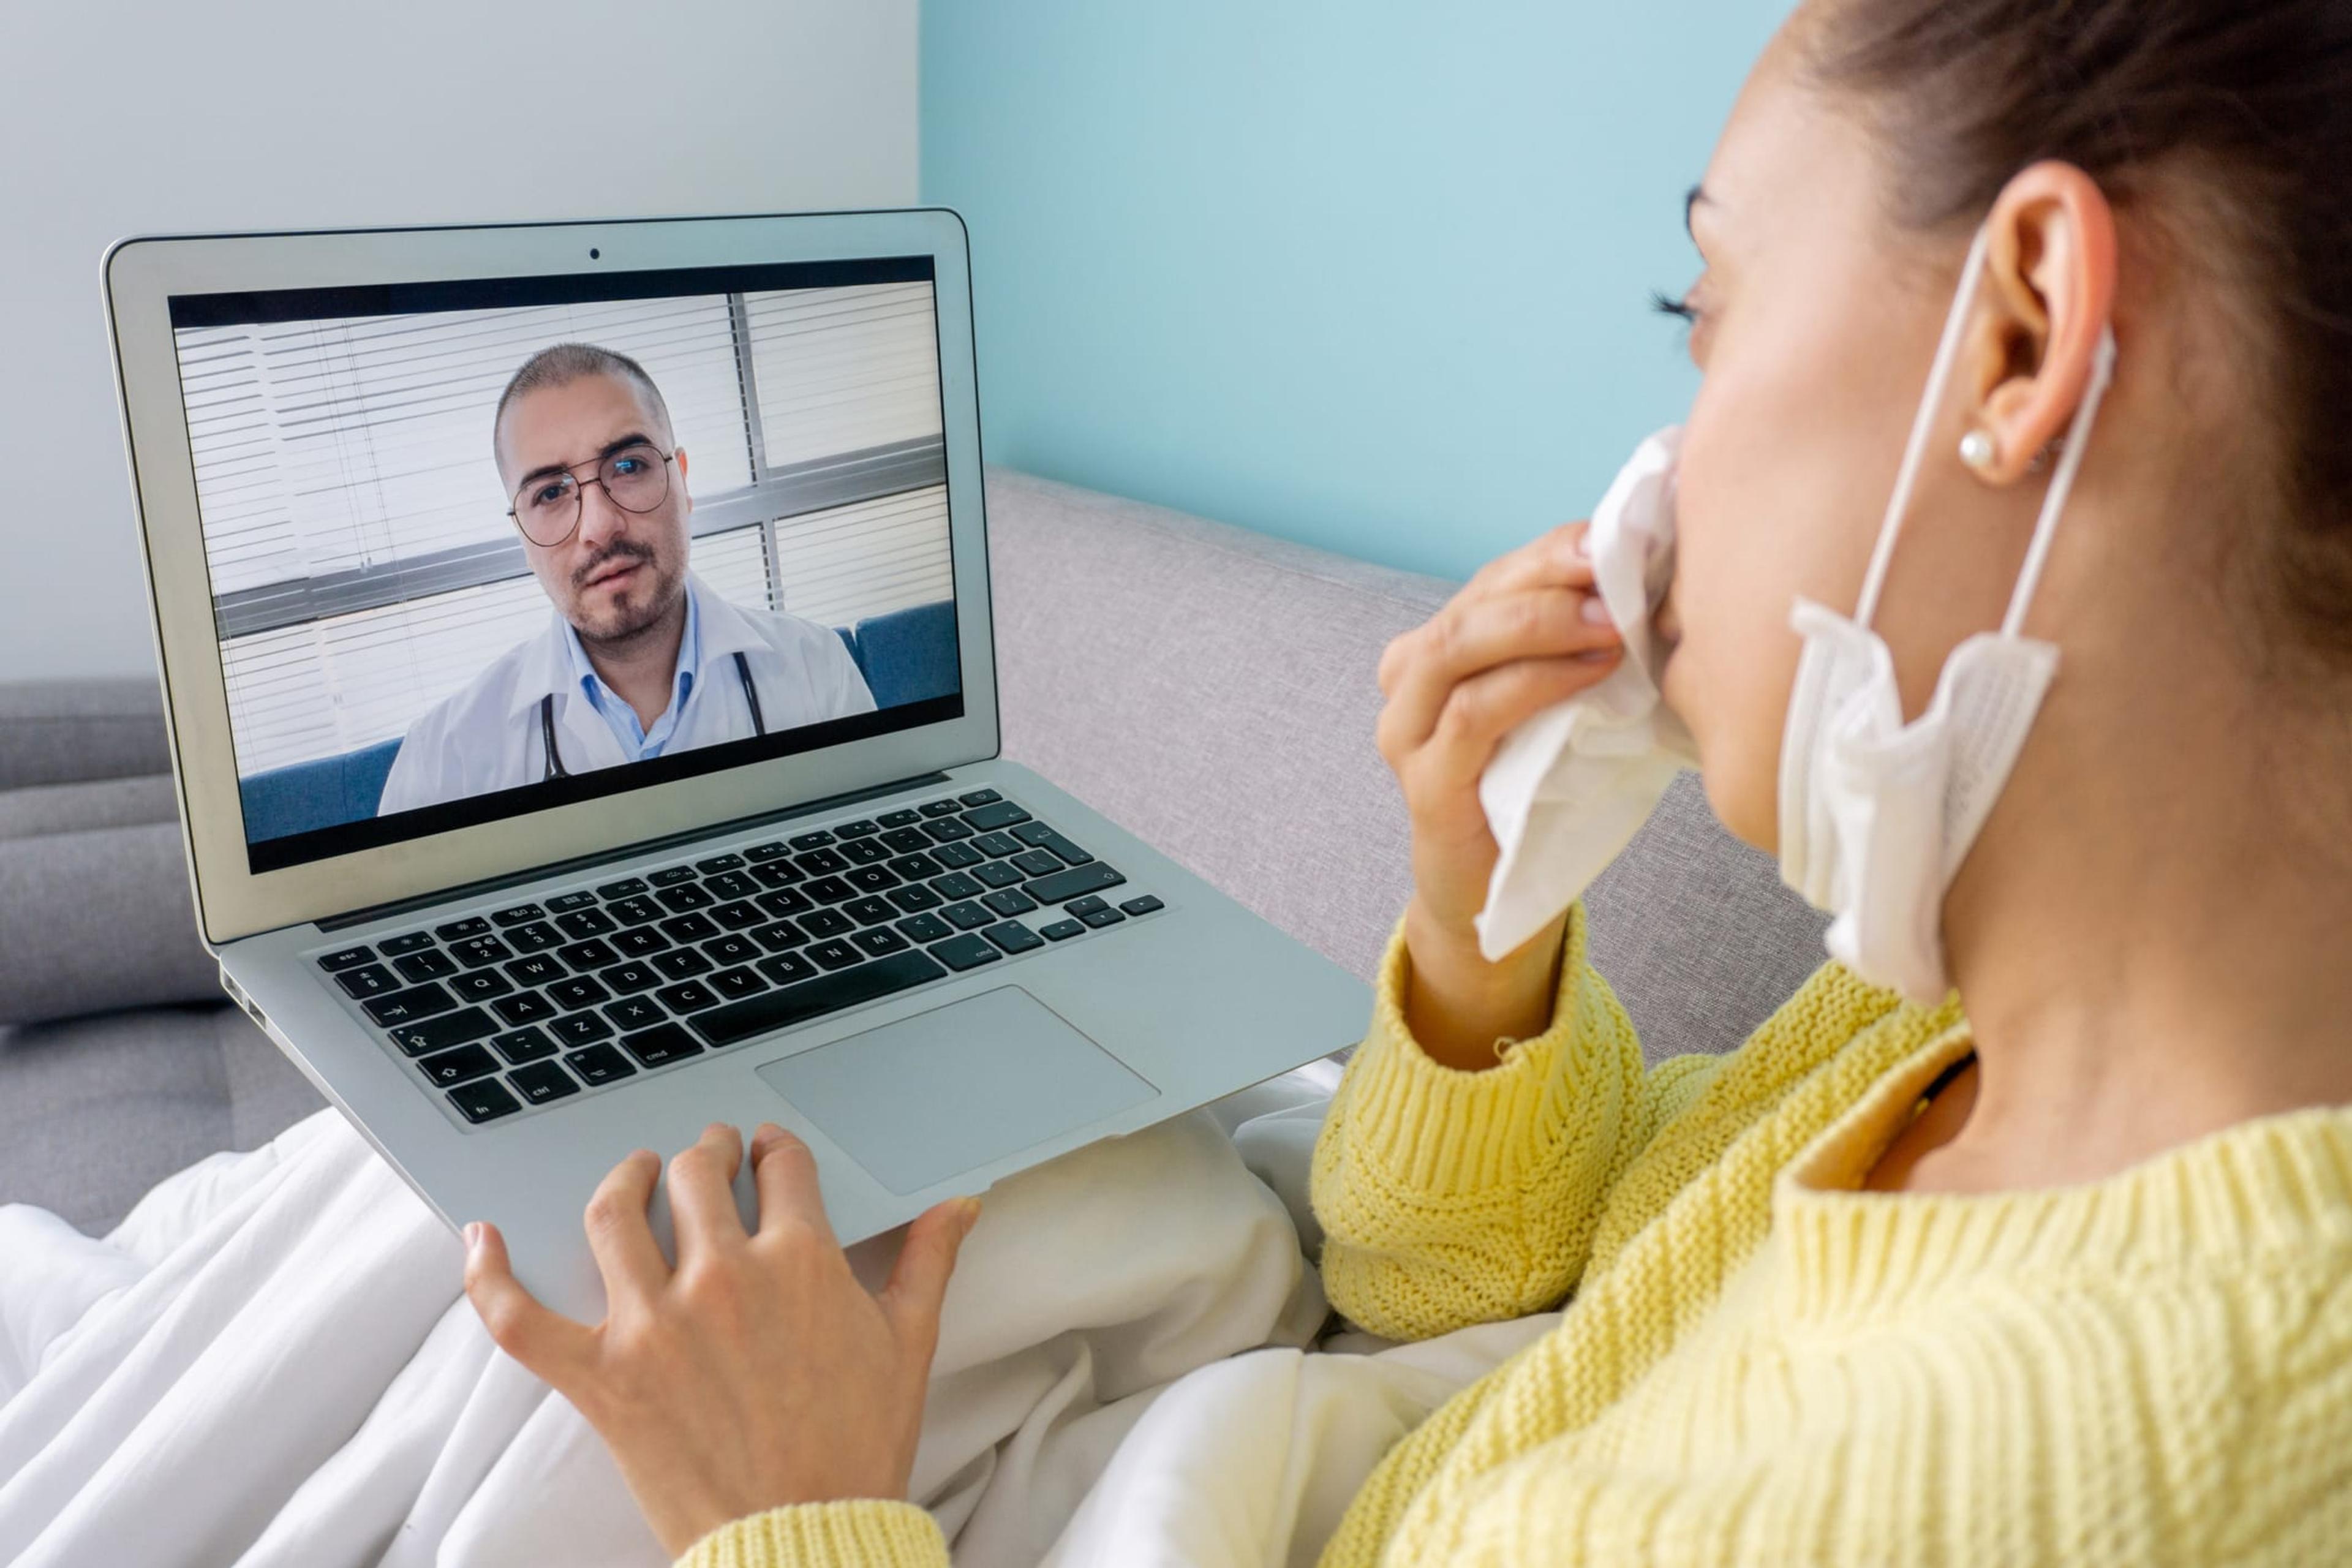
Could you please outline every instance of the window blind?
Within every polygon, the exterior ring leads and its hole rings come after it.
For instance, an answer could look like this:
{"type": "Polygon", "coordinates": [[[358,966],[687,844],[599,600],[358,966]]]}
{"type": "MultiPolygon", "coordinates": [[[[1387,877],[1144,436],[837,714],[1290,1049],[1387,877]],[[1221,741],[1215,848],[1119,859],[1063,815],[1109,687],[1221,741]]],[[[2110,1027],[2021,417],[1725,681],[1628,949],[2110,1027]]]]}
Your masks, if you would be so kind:
{"type": "Polygon", "coordinates": [[[887,443],[938,436],[942,430],[932,286],[927,283],[832,288],[744,295],[766,465],[772,468],[887,443]]]}

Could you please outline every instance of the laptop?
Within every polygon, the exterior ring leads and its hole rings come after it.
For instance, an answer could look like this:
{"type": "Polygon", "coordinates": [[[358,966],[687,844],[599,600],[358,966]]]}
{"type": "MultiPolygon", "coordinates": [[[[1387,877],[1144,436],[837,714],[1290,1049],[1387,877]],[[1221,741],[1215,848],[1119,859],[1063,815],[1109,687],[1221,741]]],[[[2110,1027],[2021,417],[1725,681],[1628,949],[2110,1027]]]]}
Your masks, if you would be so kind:
{"type": "Polygon", "coordinates": [[[604,1308],[580,1214],[599,1179],[632,1149],[680,1150],[711,1122],[781,1122],[815,1150],[831,1221],[847,1243],[1095,1140],[1135,1131],[1348,1046],[1368,1016],[1366,987],[1000,751],[967,237],[954,213],[920,211],[134,238],[102,264],[195,907],[227,992],[447,1223],[497,1222],[524,1284],[557,1309],[593,1321],[604,1308]]]}

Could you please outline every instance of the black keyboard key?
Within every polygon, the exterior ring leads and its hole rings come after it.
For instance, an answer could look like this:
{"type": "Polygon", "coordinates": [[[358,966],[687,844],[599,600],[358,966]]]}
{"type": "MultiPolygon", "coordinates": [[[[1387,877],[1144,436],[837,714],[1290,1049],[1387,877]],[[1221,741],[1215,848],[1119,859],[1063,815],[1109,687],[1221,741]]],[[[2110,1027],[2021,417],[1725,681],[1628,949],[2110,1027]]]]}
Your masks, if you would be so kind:
{"type": "Polygon", "coordinates": [[[525,953],[543,952],[562,944],[563,939],[551,925],[542,922],[534,922],[509,930],[504,935],[509,943],[518,951],[525,953]]]}
{"type": "Polygon", "coordinates": [[[985,833],[1029,821],[1031,816],[1017,805],[1003,801],[984,802],[975,808],[964,813],[962,820],[974,829],[985,833]]]}
{"type": "Polygon", "coordinates": [[[649,885],[643,878],[630,878],[599,886],[596,892],[608,903],[641,896],[647,892],[649,885]]]}
{"type": "Polygon", "coordinates": [[[971,875],[989,889],[997,889],[1016,886],[1024,879],[1024,873],[1009,861],[991,861],[972,868],[971,875]]]}
{"type": "Polygon", "coordinates": [[[1043,848],[1029,848],[1013,858],[1010,863],[1032,877],[1048,875],[1062,868],[1065,862],[1049,850],[1043,848]]]}
{"type": "Polygon", "coordinates": [[[383,996],[363,1002],[361,1006],[378,1026],[391,1028],[448,1011],[458,1005],[454,998],[438,982],[429,982],[383,996]]]}
{"type": "Polygon", "coordinates": [[[388,969],[379,963],[366,963],[360,967],[342,971],[334,975],[338,984],[356,1001],[388,994],[402,988],[402,982],[388,969]]]}
{"type": "Polygon", "coordinates": [[[551,954],[535,954],[515,960],[502,966],[506,974],[519,985],[525,986],[541,985],[563,978],[566,973],[562,963],[551,954]]]}
{"type": "Polygon", "coordinates": [[[416,931],[381,940],[377,945],[385,955],[396,955],[419,952],[430,946],[434,941],[429,932],[416,931]]]}
{"type": "Polygon", "coordinates": [[[732,933],[701,944],[701,952],[721,965],[732,965],[749,963],[760,955],[761,949],[747,934],[732,933]]]}
{"type": "Polygon", "coordinates": [[[1119,907],[1129,916],[1140,916],[1158,911],[1164,907],[1163,901],[1156,896],[1147,894],[1122,902],[1119,907]]]}
{"type": "Polygon", "coordinates": [[[1024,847],[1021,841],[1003,832],[992,832],[982,835],[973,840],[971,846],[992,858],[1008,858],[1022,852],[1024,847]]]}
{"type": "Polygon", "coordinates": [[[542,1030],[533,1026],[508,1031],[493,1037],[488,1043],[511,1065],[520,1066],[552,1056],[558,1048],[554,1041],[542,1030]]]}
{"type": "Polygon", "coordinates": [[[1041,928],[1040,934],[1050,941],[1060,942],[1082,934],[1086,928],[1079,920],[1065,919],[1048,924],[1041,928]]]}
{"type": "Polygon", "coordinates": [[[930,888],[916,885],[895,888],[886,897],[901,910],[908,913],[919,913],[938,908],[945,900],[930,888]]]}
{"type": "Polygon", "coordinates": [[[645,925],[664,918],[666,908],[651,898],[635,894],[614,901],[606,905],[606,912],[625,926],[635,927],[645,925]]]}
{"type": "Polygon", "coordinates": [[[981,901],[999,913],[1007,917],[1031,912],[1039,907],[1036,901],[1027,897],[1020,889],[1005,889],[986,894],[981,901]]]}
{"type": "Polygon", "coordinates": [[[923,830],[940,845],[974,837],[976,831],[956,817],[943,817],[923,825],[923,830]]]}
{"type": "Polygon", "coordinates": [[[652,873],[647,879],[654,888],[663,889],[692,882],[696,879],[697,874],[692,867],[681,865],[665,868],[652,873]]]}
{"type": "Polygon", "coordinates": [[[890,858],[892,851],[874,838],[856,838],[844,841],[838,847],[843,856],[854,867],[873,866],[890,858]]]}
{"type": "Polygon", "coordinates": [[[911,854],[927,852],[936,842],[917,827],[909,826],[893,829],[881,835],[881,843],[898,854],[911,854]]]}
{"type": "Polygon", "coordinates": [[[600,1015],[593,1012],[572,1015],[551,1021],[547,1027],[567,1047],[580,1047],[610,1037],[614,1032],[612,1026],[600,1015]]]}
{"type": "Polygon", "coordinates": [[[547,987],[545,994],[549,999],[566,1011],[575,1011],[608,1000],[612,994],[595,979],[585,976],[577,976],[559,981],[547,987]]]}
{"type": "Polygon", "coordinates": [[[761,946],[771,952],[783,952],[804,944],[810,940],[807,934],[791,921],[781,920],[751,930],[749,933],[761,946]]]}
{"type": "Polygon", "coordinates": [[[1126,917],[1118,910],[1107,908],[1102,910],[1092,911],[1081,918],[1087,926],[1097,929],[1123,922],[1126,917]]]}
{"type": "Polygon", "coordinates": [[[594,895],[585,890],[580,890],[547,899],[545,902],[548,910],[559,914],[589,908],[595,902],[594,895]]]}
{"type": "Polygon", "coordinates": [[[985,857],[968,844],[951,843],[938,846],[930,854],[940,865],[958,869],[966,868],[982,863],[985,857]]]}
{"type": "Polygon", "coordinates": [[[672,917],[663,921],[660,928],[671,940],[682,943],[697,942],[719,934],[720,927],[711,919],[698,912],[672,917]]]}
{"type": "Polygon", "coordinates": [[[945,872],[949,869],[932,855],[923,853],[902,856],[887,862],[889,870],[908,882],[926,881],[945,872]]]}
{"type": "Polygon", "coordinates": [[[941,799],[924,803],[918,808],[921,816],[925,818],[937,818],[958,814],[961,808],[956,801],[941,799]]]}
{"type": "Polygon", "coordinates": [[[525,903],[494,912],[490,918],[494,925],[501,929],[541,919],[545,912],[538,903],[525,903]]]}
{"type": "Polygon", "coordinates": [[[439,1087],[451,1087],[496,1071],[499,1063],[481,1045],[469,1045],[423,1058],[416,1064],[427,1078],[439,1087]]]}
{"type": "Polygon", "coordinates": [[[805,879],[805,874],[789,860],[781,859],[755,867],[752,873],[755,879],[764,886],[772,889],[781,889],[805,879]]]}
{"type": "Polygon", "coordinates": [[[981,934],[1007,953],[1020,953],[1045,946],[1045,941],[1041,936],[1018,921],[1009,921],[983,929],[981,934]]]}
{"type": "Polygon", "coordinates": [[[740,965],[719,971],[709,977],[708,984],[726,1000],[732,1001],[758,994],[768,988],[767,983],[747,966],[740,965]]]}
{"type": "Polygon", "coordinates": [[[856,840],[873,836],[880,831],[880,825],[870,819],[860,819],[838,825],[833,830],[839,840],[845,842],[856,840]]]}
{"type": "Polygon", "coordinates": [[[602,1010],[604,1016],[623,1031],[640,1029],[662,1022],[667,1016],[656,1002],[649,996],[629,996],[606,1005],[602,1010]]]}
{"type": "Polygon", "coordinates": [[[481,1039],[498,1032],[499,1026],[479,1007],[470,1007],[391,1029],[392,1040],[408,1056],[417,1057],[481,1039]]]}
{"type": "Polygon", "coordinates": [[[946,906],[940,912],[942,917],[960,931],[971,931],[994,922],[997,917],[975,902],[964,901],[946,906]]]}
{"type": "Polygon", "coordinates": [[[761,889],[761,885],[755,879],[739,870],[708,878],[702,886],[719,900],[747,900],[755,897],[761,889]]]}
{"type": "Polygon", "coordinates": [[[468,917],[435,927],[436,933],[444,942],[453,942],[485,934],[491,929],[487,920],[480,917],[468,917]]]}
{"type": "Polygon", "coordinates": [[[765,921],[769,917],[751,902],[738,900],[718,906],[709,912],[710,921],[730,931],[741,931],[765,921]]]}
{"type": "Polygon", "coordinates": [[[724,873],[740,871],[747,863],[745,858],[740,854],[730,852],[696,861],[696,868],[707,876],[715,876],[724,873]]]}
{"type": "Polygon", "coordinates": [[[814,907],[810,900],[798,889],[782,889],[761,895],[754,902],[764,911],[779,919],[802,913],[814,907]]]}
{"type": "Polygon", "coordinates": [[[449,984],[451,990],[462,1000],[469,1002],[482,1002],[510,994],[515,988],[504,973],[494,968],[470,972],[451,978],[449,984]]]}
{"type": "Polygon", "coordinates": [[[599,980],[614,992],[623,994],[633,994],[651,988],[662,983],[665,976],[646,963],[632,960],[606,968],[599,973],[599,980]]]}
{"type": "Polygon", "coordinates": [[[457,972],[457,964],[446,954],[435,947],[394,958],[394,966],[412,983],[420,983],[450,975],[457,972]]]}
{"type": "Polygon", "coordinates": [[[1060,834],[1052,834],[1042,840],[1042,847],[1050,851],[1064,862],[1074,866],[1090,863],[1096,857],[1060,834]]]}
{"type": "Polygon", "coordinates": [[[491,1004],[492,1008],[509,1025],[519,1026],[553,1017],[559,1010],[544,994],[535,992],[523,992],[511,996],[500,998],[491,1004]]]}
{"type": "Polygon", "coordinates": [[[1096,861],[1032,880],[1023,889],[1028,896],[1044,904],[1060,903],[1078,895],[1096,892],[1125,883],[1124,877],[1106,863],[1096,861]]]}
{"type": "Polygon", "coordinates": [[[845,934],[856,929],[855,922],[836,910],[818,908],[798,917],[798,923],[811,937],[823,939],[845,934]]]}
{"type": "Polygon", "coordinates": [[[509,1082],[530,1104],[542,1104],[579,1092],[579,1086],[553,1062],[541,1062],[509,1074],[509,1082]]]}
{"type": "Polygon", "coordinates": [[[910,943],[897,931],[886,926],[879,926],[857,932],[851,941],[870,957],[881,957],[908,949],[910,943]]]}
{"type": "Polygon", "coordinates": [[[702,1010],[719,1005],[722,999],[719,994],[700,981],[688,981],[664,988],[655,995],[674,1013],[686,1014],[702,1010]]]}
{"type": "Polygon", "coordinates": [[[672,910],[680,913],[710,906],[719,900],[697,883],[689,882],[660,888],[656,895],[659,901],[672,910]]]}
{"type": "Polygon", "coordinates": [[[827,830],[819,829],[803,833],[791,838],[790,843],[795,850],[811,851],[831,845],[835,842],[835,835],[827,830]]]}
{"type": "Polygon", "coordinates": [[[814,964],[801,952],[784,952],[761,961],[756,967],[773,983],[780,985],[789,985],[817,975],[819,972],[814,964]]]}
{"type": "Polygon", "coordinates": [[[897,828],[913,826],[920,820],[920,814],[913,808],[894,810],[880,815],[877,819],[880,826],[887,829],[897,828]]]}
{"type": "Polygon", "coordinates": [[[372,962],[376,956],[373,949],[365,945],[356,945],[323,954],[315,961],[323,971],[333,973],[352,968],[372,962]]]}
{"type": "MultiPolygon", "coordinates": [[[[693,1028],[715,1046],[727,1046],[917,985],[941,976],[947,972],[923,952],[911,950],[835,973],[780,986],[763,994],[696,1016],[693,1028]]],[[[762,961],[761,969],[781,981],[772,966],[782,965],[793,953],[762,961]]]]}
{"type": "Polygon", "coordinates": [[[994,804],[1003,798],[994,789],[983,788],[961,795],[958,798],[966,807],[975,807],[994,804]]]}
{"type": "Polygon", "coordinates": [[[646,1068],[657,1068],[701,1052],[702,1047],[677,1024],[666,1022],[651,1028],[624,1036],[621,1044],[646,1068]]]}
{"type": "Polygon", "coordinates": [[[593,1087],[614,1081],[635,1074],[636,1070],[616,1048],[609,1045],[597,1045],[568,1054],[563,1060],[583,1082],[593,1087]]]}
{"type": "Polygon", "coordinates": [[[809,897],[823,904],[839,904],[857,896],[856,890],[839,876],[820,876],[807,884],[804,890],[809,897]]]}
{"type": "Polygon", "coordinates": [[[1068,915],[1081,918],[1091,911],[1108,907],[1108,901],[1097,896],[1089,895],[1066,901],[1065,911],[1068,915]]]}
{"type": "MultiPolygon", "coordinates": [[[[974,898],[985,890],[987,884],[977,878],[991,868],[984,864],[971,872],[950,872],[932,879],[929,885],[943,898],[952,900],[974,898]]],[[[1015,872],[1013,879],[1017,881],[1019,876],[1015,872]]]]}
{"type": "Polygon", "coordinates": [[[831,971],[845,969],[860,962],[861,953],[846,941],[835,938],[817,942],[806,950],[808,956],[823,968],[831,971]]]}
{"type": "Polygon", "coordinates": [[[710,962],[693,947],[677,949],[656,955],[650,962],[658,972],[670,980],[685,980],[708,972],[713,967],[710,962]]]}
{"type": "Polygon", "coordinates": [[[794,862],[802,871],[812,877],[835,874],[846,868],[850,863],[845,856],[832,848],[821,848],[794,856],[794,862]]]}
{"type": "Polygon", "coordinates": [[[1012,829],[1013,836],[1023,843],[1034,847],[1041,846],[1050,838],[1057,836],[1055,830],[1043,822],[1031,821],[1022,823],[1012,829]]]}
{"type": "Polygon", "coordinates": [[[519,1110],[521,1105],[499,1080],[490,1078],[477,1080],[449,1091],[448,1098],[470,1123],[479,1124],[519,1110]]]}
{"type": "Polygon", "coordinates": [[[999,959],[999,949],[976,935],[966,933],[929,946],[926,952],[955,971],[962,972],[999,959]]]}
{"type": "Polygon", "coordinates": [[[627,958],[643,958],[666,950],[671,945],[668,940],[657,931],[639,928],[625,931],[615,934],[612,940],[614,948],[627,958]]]}
{"type": "Polygon", "coordinates": [[[926,943],[944,939],[953,934],[953,929],[935,914],[921,913],[896,922],[896,929],[913,942],[926,943]]]}
{"type": "Polygon", "coordinates": [[[612,946],[599,937],[558,949],[557,956],[574,970],[598,970],[618,962],[621,956],[612,946]]]}
{"type": "Polygon", "coordinates": [[[877,926],[896,919],[903,911],[884,899],[867,895],[842,906],[842,911],[863,926],[877,926]]]}
{"type": "Polygon", "coordinates": [[[496,936],[478,935],[457,941],[452,944],[451,951],[459,963],[468,968],[476,968],[514,957],[514,951],[496,936]]]}
{"type": "Polygon", "coordinates": [[[743,852],[747,861],[755,865],[761,864],[784,857],[787,852],[787,846],[780,841],[771,841],[751,847],[743,852]]]}
{"type": "Polygon", "coordinates": [[[842,878],[859,891],[866,893],[881,893],[900,885],[898,879],[887,869],[877,865],[853,866],[842,878]]]}

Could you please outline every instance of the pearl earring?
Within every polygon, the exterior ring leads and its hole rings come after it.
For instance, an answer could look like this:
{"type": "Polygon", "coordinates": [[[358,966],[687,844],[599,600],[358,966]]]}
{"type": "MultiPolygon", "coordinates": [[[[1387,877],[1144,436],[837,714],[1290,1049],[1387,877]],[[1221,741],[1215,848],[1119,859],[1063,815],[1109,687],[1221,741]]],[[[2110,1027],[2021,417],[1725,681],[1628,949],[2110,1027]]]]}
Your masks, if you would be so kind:
{"type": "Polygon", "coordinates": [[[1972,429],[1964,435],[1959,444],[1959,457],[1966,466],[1980,473],[1990,469],[1996,460],[1997,451],[1995,441],[1990,434],[1979,429],[1972,429]]]}

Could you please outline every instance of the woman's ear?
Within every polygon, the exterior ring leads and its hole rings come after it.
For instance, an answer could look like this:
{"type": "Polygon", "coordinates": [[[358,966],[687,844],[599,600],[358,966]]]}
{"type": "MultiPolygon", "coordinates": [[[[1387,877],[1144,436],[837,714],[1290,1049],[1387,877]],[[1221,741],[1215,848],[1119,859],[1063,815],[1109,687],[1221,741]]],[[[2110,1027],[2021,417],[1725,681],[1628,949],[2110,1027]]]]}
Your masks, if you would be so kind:
{"type": "Polygon", "coordinates": [[[2013,177],[1994,204],[1985,261],[1990,272],[1977,321],[1970,326],[1965,379],[1975,395],[1966,427],[1991,437],[1990,460],[1970,466],[1989,484],[2011,485],[2033,468],[2037,454],[2063,436],[2089,384],[2099,342],[2110,321],[2116,290],[2116,237],[2112,207],[2094,179],[2074,165],[2051,160],[2032,165],[2013,177]]]}

